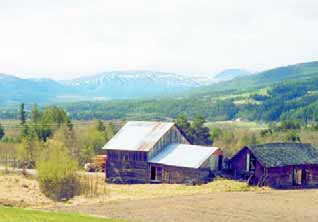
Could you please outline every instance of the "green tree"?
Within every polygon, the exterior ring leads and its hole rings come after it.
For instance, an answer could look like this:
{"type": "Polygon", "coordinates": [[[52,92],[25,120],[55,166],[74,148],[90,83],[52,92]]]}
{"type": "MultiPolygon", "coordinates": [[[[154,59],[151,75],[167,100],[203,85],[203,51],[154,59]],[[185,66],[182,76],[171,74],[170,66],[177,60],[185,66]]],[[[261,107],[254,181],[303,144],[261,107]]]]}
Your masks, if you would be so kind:
{"type": "Polygon", "coordinates": [[[17,147],[17,151],[18,159],[23,162],[24,167],[30,168],[34,168],[36,164],[36,162],[42,149],[43,149],[41,141],[40,141],[36,138],[38,137],[27,136],[23,137],[21,142],[17,147]]]}
{"type": "Polygon", "coordinates": [[[70,129],[67,125],[63,125],[55,131],[52,139],[63,143],[65,147],[69,150],[69,152],[75,160],[79,160],[80,156],[80,146],[78,143],[78,138],[76,134],[73,129],[70,129]]]}
{"type": "Polygon", "coordinates": [[[279,129],[284,131],[291,130],[297,130],[301,129],[301,125],[300,124],[297,120],[291,119],[286,119],[288,120],[284,120],[282,121],[280,126],[279,129]]]}
{"type": "Polygon", "coordinates": [[[41,154],[37,167],[38,177],[40,187],[43,193],[50,198],[57,201],[70,199],[71,198],[79,193],[79,181],[76,174],[78,169],[78,163],[72,157],[68,150],[63,143],[53,140],[48,140],[46,143],[45,148],[41,154]]]}
{"type": "Polygon", "coordinates": [[[190,122],[188,120],[186,115],[179,115],[176,120],[176,124],[179,129],[185,134],[190,141],[191,143],[192,141],[192,130],[190,122]]]}
{"type": "Polygon", "coordinates": [[[0,140],[3,140],[1,139],[5,136],[5,132],[4,129],[1,124],[0,122],[0,140]]]}
{"type": "Polygon", "coordinates": [[[20,106],[20,121],[21,125],[24,125],[26,123],[26,119],[25,106],[23,102],[20,106]]]}
{"type": "Polygon", "coordinates": [[[180,115],[176,120],[177,127],[183,131],[191,143],[198,145],[211,145],[213,142],[210,132],[209,128],[204,126],[205,122],[205,121],[204,117],[200,115],[196,115],[196,116],[193,121],[192,124],[190,123],[185,115],[180,115]]]}
{"type": "Polygon", "coordinates": [[[62,124],[66,124],[70,127],[71,127],[71,123],[68,117],[66,112],[61,108],[54,106],[49,106],[51,107],[46,107],[44,111],[43,110],[42,119],[43,123],[49,125],[53,128],[57,128],[61,126],[62,124]]]}
{"type": "Polygon", "coordinates": [[[204,117],[200,115],[196,115],[196,116],[194,119],[192,125],[191,123],[192,133],[192,140],[193,144],[200,145],[212,145],[213,141],[211,137],[210,130],[209,128],[204,126],[205,121],[204,117]]]}
{"type": "Polygon", "coordinates": [[[114,124],[110,122],[109,121],[106,125],[105,130],[106,138],[106,142],[108,141],[115,135],[116,131],[114,124]]]}
{"type": "Polygon", "coordinates": [[[102,132],[97,129],[96,126],[92,126],[88,128],[83,132],[81,132],[80,142],[81,146],[80,154],[81,158],[81,162],[82,164],[88,162],[90,162],[91,159],[94,155],[103,153],[102,148],[105,144],[107,140],[106,139],[105,132],[102,132]]]}
{"type": "Polygon", "coordinates": [[[98,120],[96,124],[96,129],[101,132],[103,132],[107,129],[106,128],[102,121],[100,120],[98,120]]]}

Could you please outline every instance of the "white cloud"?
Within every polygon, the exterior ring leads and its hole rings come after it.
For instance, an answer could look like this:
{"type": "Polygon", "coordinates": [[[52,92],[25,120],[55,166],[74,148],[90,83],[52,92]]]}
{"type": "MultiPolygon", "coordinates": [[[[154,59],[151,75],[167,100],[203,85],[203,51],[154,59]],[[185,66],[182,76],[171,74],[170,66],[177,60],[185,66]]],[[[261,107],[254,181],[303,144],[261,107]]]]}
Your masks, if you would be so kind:
{"type": "Polygon", "coordinates": [[[317,60],[318,45],[316,41],[318,34],[318,0],[283,0],[279,1],[269,0],[265,1],[245,0],[224,0],[220,1],[200,0],[195,1],[185,0],[137,0],[131,1],[115,0],[57,0],[53,1],[45,0],[0,0],[0,72],[17,74],[21,76],[48,77],[60,79],[87,74],[92,74],[106,70],[151,69],[184,73],[194,73],[211,74],[220,69],[238,67],[254,70],[258,70],[288,64],[313,60],[317,60]]]}

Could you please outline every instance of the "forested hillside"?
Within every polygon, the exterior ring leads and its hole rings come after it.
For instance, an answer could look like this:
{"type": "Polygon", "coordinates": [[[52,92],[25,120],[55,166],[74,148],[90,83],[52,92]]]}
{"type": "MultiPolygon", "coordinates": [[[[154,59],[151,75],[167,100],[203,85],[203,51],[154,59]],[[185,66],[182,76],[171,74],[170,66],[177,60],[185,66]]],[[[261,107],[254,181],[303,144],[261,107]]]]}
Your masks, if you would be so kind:
{"type": "Polygon", "coordinates": [[[249,91],[266,87],[268,87],[274,84],[279,83],[283,81],[294,80],[299,80],[311,78],[318,76],[318,62],[314,61],[316,62],[311,62],[292,65],[281,67],[276,68],[269,70],[264,71],[254,75],[249,75],[236,78],[232,80],[220,83],[213,84],[209,86],[200,87],[200,88],[192,90],[189,93],[190,96],[208,96],[214,97],[220,95],[226,95],[240,92],[249,91]]]}

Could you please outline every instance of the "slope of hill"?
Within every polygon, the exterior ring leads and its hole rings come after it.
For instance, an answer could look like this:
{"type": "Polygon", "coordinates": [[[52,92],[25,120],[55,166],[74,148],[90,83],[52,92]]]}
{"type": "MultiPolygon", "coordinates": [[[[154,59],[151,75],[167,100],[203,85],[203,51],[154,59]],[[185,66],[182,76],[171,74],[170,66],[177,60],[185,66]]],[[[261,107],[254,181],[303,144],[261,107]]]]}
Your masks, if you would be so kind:
{"type": "Polygon", "coordinates": [[[4,74],[0,74],[0,105],[8,105],[23,102],[29,103],[33,103],[54,102],[54,98],[59,95],[68,93],[69,89],[67,89],[62,85],[52,80],[46,79],[24,79],[4,74]]]}
{"type": "Polygon", "coordinates": [[[318,61],[303,63],[281,67],[276,68],[269,70],[264,71],[254,75],[249,75],[235,78],[229,81],[212,84],[208,86],[205,86],[189,91],[188,95],[199,96],[209,96],[213,97],[222,94],[232,94],[236,92],[248,91],[270,86],[276,83],[283,81],[292,80],[296,78],[299,80],[306,79],[318,76],[318,61]]]}
{"type": "Polygon", "coordinates": [[[252,73],[248,71],[240,69],[228,69],[221,72],[214,76],[213,82],[220,82],[229,81],[235,78],[251,75],[252,73]]]}

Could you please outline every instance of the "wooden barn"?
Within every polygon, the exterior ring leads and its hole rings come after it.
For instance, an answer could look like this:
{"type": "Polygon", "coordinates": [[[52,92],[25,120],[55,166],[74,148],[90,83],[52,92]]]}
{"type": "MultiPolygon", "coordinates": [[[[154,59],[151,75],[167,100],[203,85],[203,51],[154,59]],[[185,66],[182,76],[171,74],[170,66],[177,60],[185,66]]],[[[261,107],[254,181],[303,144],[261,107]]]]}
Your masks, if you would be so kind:
{"type": "Polygon", "coordinates": [[[290,143],[271,143],[262,145],[248,146],[244,147],[235,155],[230,159],[230,169],[236,179],[246,179],[250,184],[255,185],[262,186],[264,185],[276,188],[291,188],[314,187],[318,186],[318,153],[310,144],[290,143]]]}
{"type": "Polygon", "coordinates": [[[190,143],[174,123],[158,122],[132,121],[127,123],[121,129],[104,147],[107,155],[106,170],[106,181],[112,183],[191,183],[198,184],[206,182],[213,177],[213,172],[219,169],[222,164],[222,153],[219,148],[198,146],[190,145],[190,143]]]}

